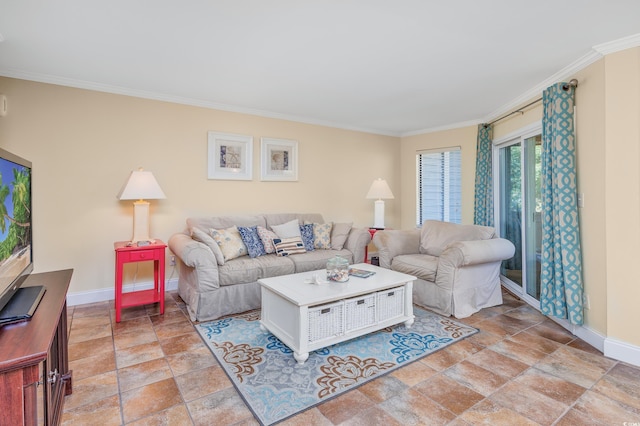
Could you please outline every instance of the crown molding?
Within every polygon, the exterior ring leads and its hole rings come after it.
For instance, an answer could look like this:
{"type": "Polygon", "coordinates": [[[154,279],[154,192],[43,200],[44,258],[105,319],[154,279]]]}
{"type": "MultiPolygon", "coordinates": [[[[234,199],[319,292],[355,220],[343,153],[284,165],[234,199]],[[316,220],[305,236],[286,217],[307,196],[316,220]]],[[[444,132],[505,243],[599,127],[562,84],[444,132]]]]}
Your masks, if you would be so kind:
{"type": "Polygon", "coordinates": [[[278,113],[256,109],[247,108],[195,99],[167,95],[160,93],[144,91],[123,87],[67,78],[44,74],[26,72],[10,69],[0,69],[0,76],[82,89],[133,97],[179,104],[217,110],[295,122],[358,132],[387,136],[398,137],[402,135],[398,132],[391,132],[379,129],[351,126],[345,124],[299,116],[278,113]]]}
{"type": "Polygon", "coordinates": [[[605,55],[617,52],[623,50],[640,46],[640,33],[632,35],[610,42],[600,44],[593,46],[593,49],[600,54],[605,55]]]}
{"type": "Polygon", "coordinates": [[[580,58],[536,85],[523,94],[484,117],[481,121],[487,123],[492,121],[503,115],[515,110],[522,105],[541,95],[544,90],[550,86],[560,81],[568,80],[579,71],[592,64],[603,57],[602,54],[594,50],[580,58]]]}
{"type": "Polygon", "coordinates": [[[484,122],[479,119],[475,119],[469,121],[454,123],[447,125],[425,129],[419,130],[403,133],[398,136],[402,137],[406,137],[424,134],[444,131],[462,128],[470,126],[476,126],[484,122]]]}
{"type": "Polygon", "coordinates": [[[560,81],[567,80],[581,70],[592,64],[606,55],[631,48],[640,46],[640,34],[636,34],[610,42],[600,44],[592,47],[592,51],[567,66],[524,93],[522,95],[484,117],[481,121],[486,123],[492,121],[501,116],[515,110],[520,106],[534,98],[539,97],[544,90],[551,85],[560,81]]]}

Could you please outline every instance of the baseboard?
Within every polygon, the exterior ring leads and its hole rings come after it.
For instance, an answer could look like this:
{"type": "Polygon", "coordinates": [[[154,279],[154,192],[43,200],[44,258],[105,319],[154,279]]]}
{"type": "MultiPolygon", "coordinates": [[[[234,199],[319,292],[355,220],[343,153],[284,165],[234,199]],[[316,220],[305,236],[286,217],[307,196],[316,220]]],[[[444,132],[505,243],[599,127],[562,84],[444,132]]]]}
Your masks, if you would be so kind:
{"type": "Polygon", "coordinates": [[[604,336],[598,332],[585,326],[576,326],[570,323],[566,320],[550,317],[548,317],[575,335],[603,353],[606,357],[631,364],[636,366],[640,366],[640,347],[632,345],[628,343],[604,336]]]}
{"type": "MultiPolygon", "coordinates": [[[[71,306],[114,300],[114,287],[110,287],[101,289],[67,294],[67,305],[71,306]]],[[[134,290],[145,290],[152,289],[154,285],[152,281],[130,284],[123,286],[123,291],[126,292],[134,290]]],[[[165,281],[165,291],[170,291],[177,290],[178,286],[178,278],[172,278],[165,281]]]]}
{"type": "Polygon", "coordinates": [[[568,320],[564,319],[560,319],[552,316],[547,316],[547,317],[587,343],[600,351],[604,353],[604,342],[606,337],[598,332],[585,326],[578,326],[571,324],[568,320]]]}
{"type": "Polygon", "coordinates": [[[611,358],[631,364],[636,366],[640,366],[640,347],[628,344],[628,343],[611,338],[606,338],[604,342],[604,355],[611,358]]]}

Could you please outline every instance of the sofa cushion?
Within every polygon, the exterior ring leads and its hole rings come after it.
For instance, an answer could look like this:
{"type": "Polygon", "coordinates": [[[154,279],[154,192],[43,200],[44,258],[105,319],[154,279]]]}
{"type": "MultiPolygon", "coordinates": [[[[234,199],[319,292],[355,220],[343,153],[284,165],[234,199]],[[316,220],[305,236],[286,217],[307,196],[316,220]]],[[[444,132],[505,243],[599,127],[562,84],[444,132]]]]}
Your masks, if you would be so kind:
{"type": "Polygon", "coordinates": [[[314,251],[314,239],[313,226],[314,225],[310,224],[299,225],[301,237],[306,251],[314,251]]]}
{"type": "Polygon", "coordinates": [[[306,251],[303,243],[301,237],[293,237],[291,238],[277,238],[273,240],[273,242],[277,256],[289,256],[289,255],[305,253],[306,251]]]}
{"type": "Polygon", "coordinates": [[[190,230],[191,237],[196,241],[203,243],[211,250],[219,266],[224,264],[224,256],[221,251],[219,246],[211,236],[204,231],[196,227],[192,227],[190,230]]]}
{"type": "Polygon", "coordinates": [[[262,243],[266,253],[268,254],[275,253],[275,248],[273,244],[273,239],[279,237],[274,232],[265,228],[261,226],[257,226],[257,231],[262,243]]]}
{"type": "Polygon", "coordinates": [[[393,258],[391,266],[392,270],[415,276],[420,279],[432,282],[436,281],[437,270],[438,266],[438,257],[424,254],[407,254],[405,255],[400,255],[393,258]]]}
{"type": "Polygon", "coordinates": [[[218,268],[219,280],[220,286],[225,286],[248,283],[254,283],[259,279],[295,273],[295,267],[289,257],[279,257],[273,254],[252,258],[244,256],[225,262],[225,265],[218,268]]]}
{"type": "Polygon", "coordinates": [[[334,223],[332,227],[331,236],[331,248],[334,250],[342,250],[352,227],[352,223],[334,223]]]}
{"type": "Polygon", "coordinates": [[[333,223],[312,223],[314,239],[314,248],[321,249],[331,249],[331,234],[333,223]]]}
{"type": "Polygon", "coordinates": [[[337,256],[347,259],[351,264],[353,260],[353,254],[349,251],[345,249],[339,251],[333,250],[313,250],[315,251],[288,257],[295,265],[295,273],[325,269],[328,260],[337,256]]]}
{"type": "Polygon", "coordinates": [[[243,242],[247,248],[248,253],[251,258],[258,257],[267,254],[257,230],[257,226],[249,227],[241,227],[237,227],[243,242]]]}
{"type": "Polygon", "coordinates": [[[227,261],[242,256],[247,255],[247,249],[236,226],[235,225],[226,229],[212,229],[211,232],[212,237],[219,246],[226,262],[227,261]]]}
{"type": "Polygon", "coordinates": [[[279,238],[284,239],[295,237],[301,237],[298,219],[295,219],[280,225],[274,225],[270,228],[278,235],[279,238]]]}
{"type": "Polygon", "coordinates": [[[423,223],[421,230],[420,253],[436,256],[440,256],[442,252],[450,243],[458,241],[470,241],[492,239],[495,235],[495,229],[492,227],[476,225],[464,225],[438,221],[428,220],[423,223]]]}

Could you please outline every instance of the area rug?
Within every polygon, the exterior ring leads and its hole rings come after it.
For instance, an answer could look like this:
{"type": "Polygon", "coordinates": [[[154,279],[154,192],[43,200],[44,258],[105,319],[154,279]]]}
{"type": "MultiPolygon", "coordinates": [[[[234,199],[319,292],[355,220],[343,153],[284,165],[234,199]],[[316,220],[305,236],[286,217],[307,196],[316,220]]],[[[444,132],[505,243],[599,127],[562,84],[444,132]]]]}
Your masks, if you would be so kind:
{"type": "Polygon", "coordinates": [[[196,325],[196,329],[209,347],[258,421],[263,425],[271,425],[341,394],[476,333],[476,329],[414,306],[415,323],[409,329],[401,324],[345,342],[312,352],[304,364],[298,364],[293,357],[292,351],[273,335],[260,329],[260,311],[258,310],[196,325]]]}

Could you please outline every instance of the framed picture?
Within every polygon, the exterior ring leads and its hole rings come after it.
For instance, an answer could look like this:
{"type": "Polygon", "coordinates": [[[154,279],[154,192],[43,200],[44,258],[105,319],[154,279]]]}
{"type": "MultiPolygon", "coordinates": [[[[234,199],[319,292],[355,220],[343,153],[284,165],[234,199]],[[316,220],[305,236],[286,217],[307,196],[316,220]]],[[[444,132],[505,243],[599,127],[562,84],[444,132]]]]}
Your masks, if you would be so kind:
{"type": "Polygon", "coordinates": [[[261,181],[298,181],[298,141],[268,138],[261,138],[261,181]]]}
{"type": "Polygon", "coordinates": [[[237,180],[252,180],[253,137],[249,136],[209,131],[208,134],[208,179],[237,180]]]}

